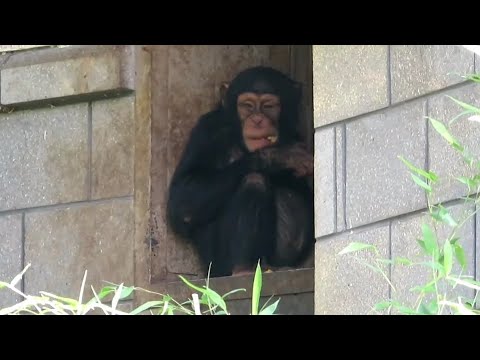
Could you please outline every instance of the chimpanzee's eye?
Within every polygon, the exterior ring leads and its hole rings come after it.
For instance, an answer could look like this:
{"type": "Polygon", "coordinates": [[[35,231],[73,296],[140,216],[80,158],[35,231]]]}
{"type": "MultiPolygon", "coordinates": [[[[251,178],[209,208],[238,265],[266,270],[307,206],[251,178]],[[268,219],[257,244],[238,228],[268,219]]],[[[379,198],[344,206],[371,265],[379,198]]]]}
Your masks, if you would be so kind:
{"type": "Polygon", "coordinates": [[[242,108],[250,111],[253,110],[254,107],[252,103],[248,102],[243,102],[238,105],[242,108]]]}

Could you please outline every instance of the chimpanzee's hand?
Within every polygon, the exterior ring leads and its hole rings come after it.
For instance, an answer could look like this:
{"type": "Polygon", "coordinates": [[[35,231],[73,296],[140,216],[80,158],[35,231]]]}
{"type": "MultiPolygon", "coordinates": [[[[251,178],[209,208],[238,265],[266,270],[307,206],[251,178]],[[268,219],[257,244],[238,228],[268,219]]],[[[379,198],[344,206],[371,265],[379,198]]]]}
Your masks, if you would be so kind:
{"type": "Polygon", "coordinates": [[[295,176],[302,177],[313,175],[313,156],[308,151],[305,145],[301,143],[295,143],[291,145],[279,147],[269,147],[258,150],[254,154],[256,170],[276,171],[279,170],[292,170],[295,176]]]}

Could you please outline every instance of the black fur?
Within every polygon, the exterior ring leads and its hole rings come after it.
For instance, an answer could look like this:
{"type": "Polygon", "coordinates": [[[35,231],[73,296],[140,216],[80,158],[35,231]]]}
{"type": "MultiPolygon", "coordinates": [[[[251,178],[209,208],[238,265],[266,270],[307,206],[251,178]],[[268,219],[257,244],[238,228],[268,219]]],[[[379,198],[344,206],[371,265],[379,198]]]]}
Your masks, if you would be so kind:
{"type": "Polygon", "coordinates": [[[312,248],[313,240],[313,196],[305,178],[295,178],[291,171],[281,170],[265,165],[258,156],[258,150],[250,154],[245,147],[236,108],[236,101],[239,94],[246,91],[268,91],[280,96],[282,110],[279,121],[279,138],[276,146],[282,146],[299,141],[297,128],[300,93],[296,83],[276,70],[266,67],[254,67],[241,72],[232,82],[227,91],[225,101],[214,110],[202,116],[194,128],[170,184],[167,211],[169,225],[178,234],[192,241],[196,245],[206,270],[211,262],[211,277],[230,275],[235,264],[255,264],[260,258],[275,266],[297,266],[312,248]]]}

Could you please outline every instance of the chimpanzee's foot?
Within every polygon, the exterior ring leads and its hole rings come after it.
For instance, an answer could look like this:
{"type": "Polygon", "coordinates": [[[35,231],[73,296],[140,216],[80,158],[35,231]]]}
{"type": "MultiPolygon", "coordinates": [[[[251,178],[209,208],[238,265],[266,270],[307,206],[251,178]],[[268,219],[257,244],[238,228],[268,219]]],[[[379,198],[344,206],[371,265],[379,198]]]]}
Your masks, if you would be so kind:
{"type": "Polygon", "coordinates": [[[232,272],[232,276],[239,276],[246,275],[250,275],[254,273],[254,270],[252,266],[235,266],[232,272]]]}

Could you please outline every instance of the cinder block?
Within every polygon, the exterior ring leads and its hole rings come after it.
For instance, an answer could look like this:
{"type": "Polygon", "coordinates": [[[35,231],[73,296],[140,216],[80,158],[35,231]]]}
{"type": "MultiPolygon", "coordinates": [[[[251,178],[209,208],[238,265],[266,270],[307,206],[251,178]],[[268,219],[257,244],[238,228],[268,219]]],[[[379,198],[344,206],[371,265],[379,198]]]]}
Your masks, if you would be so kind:
{"type": "MultiPolygon", "coordinates": [[[[478,141],[480,137],[480,123],[468,121],[468,117],[473,115],[462,116],[449,126],[448,124],[453,118],[463,112],[463,108],[446,96],[448,95],[459,100],[480,107],[480,84],[472,84],[455,90],[442,93],[431,97],[428,101],[428,115],[433,118],[447,125],[451,133],[467,150],[475,158],[480,160],[480,145],[478,141]]],[[[428,131],[429,145],[430,169],[436,173],[439,177],[438,182],[434,184],[433,189],[434,201],[437,202],[449,200],[462,197],[468,193],[468,187],[457,180],[458,177],[465,176],[469,177],[474,175],[479,172],[477,168],[472,169],[464,162],[460,153],[452,148],[444,138],[429,124],[429,133],[428,131]]],[[[472,194],[478,189],[471,189],[472,194]]]]}
{"type": "Polygon", "coordinates": [[[25,219],[25,261],[32,264],[26,275],[25,284],[26,291],[30,294],[35,294],[41,291],[47,291],[58,295],[78,298],[85,270],[87,274],[84,298],[89,299],[94,296],[91,290],[91,284],[97,293],[103,287],[107,285],[106,281],[118,284],[123,282],[125,286],[133,286],[133,237],[134,231],[133,204],[132,200],[116,200],[98,204],[78,205],[63,209],[47,211],[38,211],[27,213],[25,219]]]}
{"type": "MultiPolygon", "coordinates": [[[[389,258],[389,224],[383,226],[365,229],[358,231],[352,231],[317,241],[315,251],[315,314],[319,315],[326,314],[370,314],[375,313],[372,309],[377,302],[388,300],[389,294],[388,283],[381,275],[355,260],[349,254],[339,255],[337,254],[352,242],[368,243],[375,246],[378,250],[378,258],[389,258]]],[[[355,255],[360,259],[369,263],[374,261],[375,255],[374,251],[365,250],[355,255]]]]}
{"type": "Polygon", "coordinates": [[[313,50],[313,83],[314,105],[314,123],[317,127],[386,107],[389,103],[388,96],[388,77],[387,66],[388,46],[384,45],[355,45],[351,46],[339,45],[314,45],[313,50]]]}
{"type": "MultiPolygon", "coordinates": [[[[398,220],[392,221],[392,233],[391,238],[392,246],[392,258],[402,257],[418,263],[430,261],[432,260],[424,254],[416,240],[422,237],[422,223],[429,224],[433,231],[437,228],[436,235],[441,247],[450,234],[452,229],[444,224],[434,223],[429,214],[419,214],[398,220]]],[[[419,294],[420,293],[409,291],[416,286],[423,286],[433,279],[431,269],[425,266],[418,265],[414,266],[408,266],[400,264],[395,264],[392,268],[392,282],[396,291],[392,291],[392,297],[403,305],[414,308],[419,294]]],[[[475,267],[474,255],[475,251],[474,242],[474,221],[471,217],[460,230],[457,235],[460,243],[464,249],[467,261],[467,267],[461,274],[461,267],[457,264],[453,267],[452,274],[461,275],[474,275],[475,267]]],[[[459,223],[468,216],[468,214],[473,212],[473,208],[470,204],[466,206],[460,205],[449,207],[449,211],[453,218],[459,223]]],[[[473,291],[463,286],[458,286],[454,293],[451,293],[452,289],[448,288],[450,290],[449,299],[455,301],[457,300],[454,294],[459,294],[469,298],[473,298],[473,291]]],[[[442,288],[438,290],[444,294],[446,288],[442,288]]]]}
{"type": "Polygon", "coordinates": [[[0,114],[0,211],[76,201],[86,200],[88,184],[87,172],[88,160],[88,109],[86,104],[76,105],[30,111],[15,112],[11,114],[0,114]]]}
{"type": "Polygon", "coordinates": [[[50,46],[48,45],[0,45],[0,53],[3,52],[7,52],[23,50],[34,48],[50,46]]]}
{"type": "Polygon", "coordinates": [[[336,201],[337,204],[336,209],[337,215],[336,232],[339,232],[345,230],[345,208],[344,204],[345,198],[345,169],[344,165],[345,155],[345,125],[343,124],[335,128],[336,136],[336,194],[337,192],[336,201]]]}
{"type": "MultiPolygon", "coordinates": [[[[22,272],[22,214],[16,215],[8,215],[0,216],[0,281],[7,282],[11,282],[15,276],[22,272]]],[[[6,288],[0,289],[0,309],[14,305],[21,297],[11,290],[6,288]]],[[[15,286],[21,291],[21,281],[15,286]]]]}
{"type": "Polygon", "coordinates": [[[0,103],[4,105],[13,105],[36,101],[41,101],[82,95],[93,94],[98,97],[102,97],[101,93],[113,92],[133,91],[133,72],[125,68],[125,52],[119,51],[109,51],[97,54],[74,58],[7,68],[1,70],[0,103]]]}
{"type": "Polygon", "coordinates": [[[422,208],[426,206],[426,200],[423,191],[413,182],[408,169],[398,157],[402,156],[418,167],[423,167],[425,163],[426,136],[425,132],[424,101],[416,101],[381,113],[364,117],[346,125],[346,202],[347,228],[359,226],[422,208]]]}
{"type": "Polygon", "coordinates": [[[92,198],[95,199],[132,195],[133,191],[134,159],[134,136],[135,132],[134,115],[134,97],[124,97],[124,98],[95,102],[92,107],[92,198]]]}
{"type": "Polygon", "coordinates": [[[392,103],[395,103],[414,98],[464,81],[461,76],[474,72],[474,55],[468,50],[456,45],[391,45],[391,73],[392,83],[391,87],[392,95],[392,103]]]}
{"type": "Polygon", "coordinates": [[[314,190],[315,212],[315,237],[323,236],[335,232],[335,223],[336,219],[335,204],[336,200],[335,193],[335,165],[334,153],[336,144],[335,141],[335,128],[328,128],[330,129],[317,130],[314,135],[315,147],[314,170],[314,190]]]}

